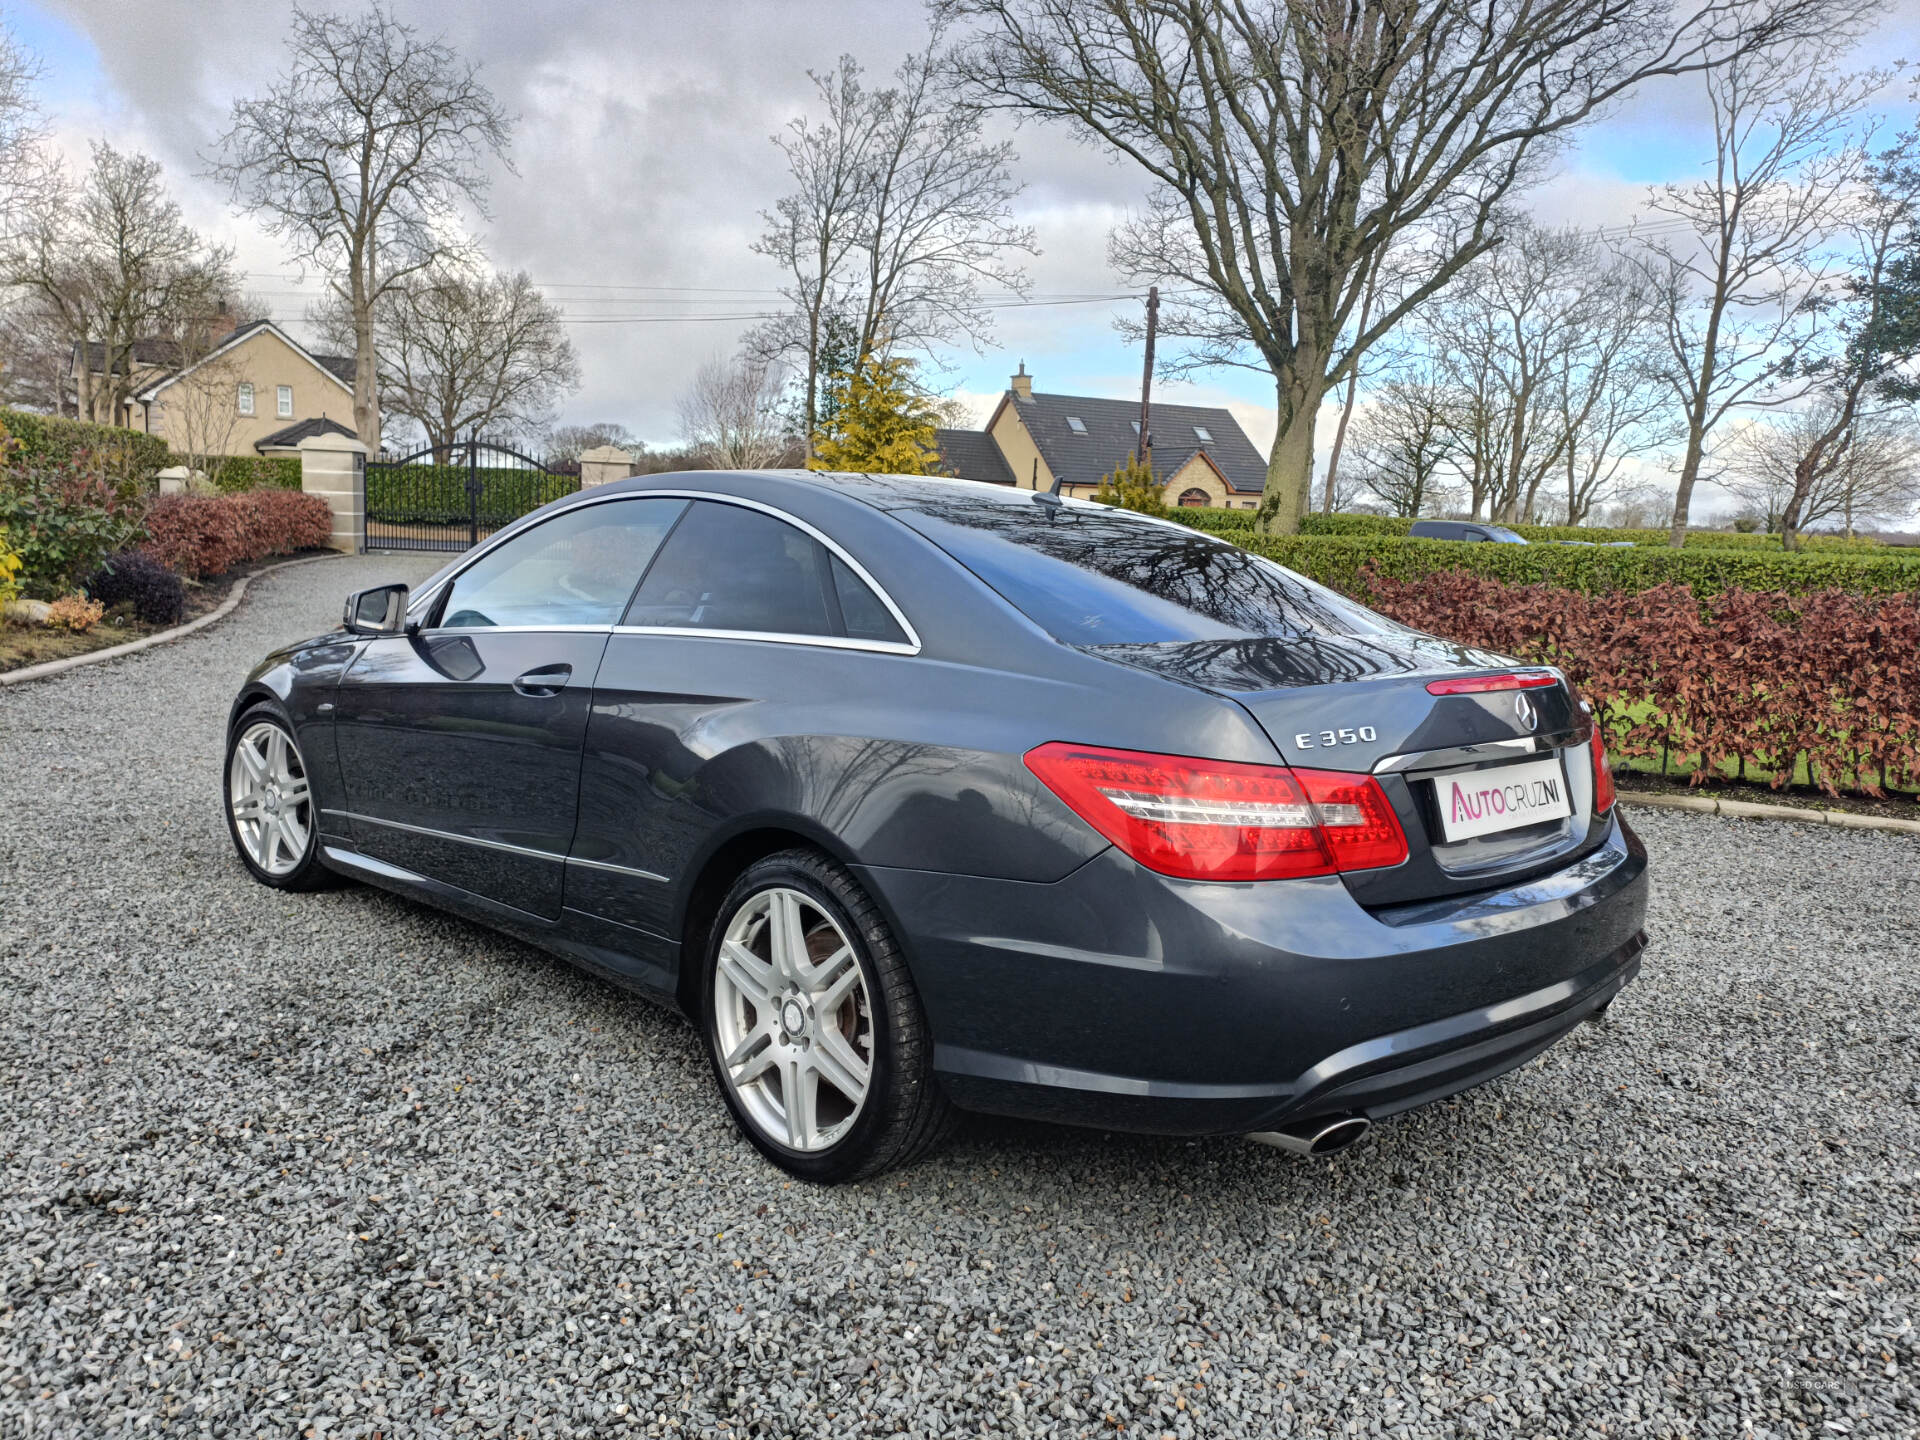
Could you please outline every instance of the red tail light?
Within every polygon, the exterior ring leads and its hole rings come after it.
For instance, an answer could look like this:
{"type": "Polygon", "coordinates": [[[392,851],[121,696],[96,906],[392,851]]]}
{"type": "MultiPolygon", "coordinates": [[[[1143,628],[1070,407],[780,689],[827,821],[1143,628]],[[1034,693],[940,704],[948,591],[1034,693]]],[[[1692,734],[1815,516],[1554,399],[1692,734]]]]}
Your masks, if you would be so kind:
{"type": "Polygon", "coordinates": [[[1456,677],[1429,682],[1425,688],[1431,694],[1436,696],[1481,693],[1521,689],[1540,688],[1557,684],[1560,678],[1552,672],[1508,672],[1488,675],[1456,677]]]}
{"type": "Polygon", "coordinates": [[[1396,865],[1408,856],[1406,838],[1383,791],[1372,776],[1171,756],[1053,742],[1027,753],[1026,764],[1055,794],[1103,836],[1144,867],[1178,878],[1232,881],[1302,877],[1396,865]]]}
{"type": "Polygon", "coordinates": [[[1616,789],[1610,765],[1605,754],[1601,723],[1595,716],[1590,739],[1590,751],[1593,773],[1594,799],[1594,810],[1596,814],[1606,814],[1616,801],[1616,789]]]}

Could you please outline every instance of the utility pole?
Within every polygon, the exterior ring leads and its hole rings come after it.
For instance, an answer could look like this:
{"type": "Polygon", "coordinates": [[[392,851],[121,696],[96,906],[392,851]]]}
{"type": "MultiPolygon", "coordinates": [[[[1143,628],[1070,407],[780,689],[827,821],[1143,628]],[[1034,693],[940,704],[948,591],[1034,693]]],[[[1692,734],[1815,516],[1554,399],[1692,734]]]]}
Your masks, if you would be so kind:
{"type": "Polygon", "coordinates": [[[1146,308],[1145,355],[1144,360],[1139,428],[1140,432],[1139,458],[1151,470],[1150,392],[1153,372],[1158,306],[1158,285],[1150,287],[1146,308]]]}

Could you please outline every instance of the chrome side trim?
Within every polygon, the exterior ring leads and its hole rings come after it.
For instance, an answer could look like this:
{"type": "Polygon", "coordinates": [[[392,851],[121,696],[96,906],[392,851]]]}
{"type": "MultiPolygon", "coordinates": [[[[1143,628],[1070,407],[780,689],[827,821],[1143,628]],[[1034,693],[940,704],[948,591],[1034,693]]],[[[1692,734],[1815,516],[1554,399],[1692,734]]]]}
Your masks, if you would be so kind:
{"type": "Polygon", "coordinates": [[[560,863],[564,863],[565,857],[553,853],[503,842],[456,834],[389,820],[349,811],[323,808],[323,814],[342,817],[346,819],[432,838],[560,863]]]}
{"type": "Polygon", "coordinates": [[[614,635],[652,635],[794,644],[908,656],[919,654],[918,646],[892,642],[861,640],[843,637],[666,626],[622,626],[612,627],[614,635]]]}
{"type": "Polygon", "coordinates": [[[330,861],[374,876],[415,885],[427,885],[426,878],[416,873],[352,851],[348,851],[332,846],[325,846],[322,853],[330,861]]]}
{"type": "MultiPolygon", "coordinates": [[[[825,644],[837,648],[880,649],[885,653],[918,654],[922,643],[914,627],[892,597],[850,553],[815,526],[771,504],[732,495],[699,490],[635,490],[584,499],[564,508],[568,511],[590,505],[654,498],[672,498],[728,504],[762,512],[791,525],[817,540],[872,590],[908,638],[908,643],[851,641],[837,637],[793,637],[750,632],[700,632],[675,629],[669,633],[690,634],[706,633],[711,638],[769,639],[777,642],[825,644]]],[[[526,531],[516,526],[498,532],[469,553],[459,568],[409,600],[408,615],[426,614],[443,589],[496,547],[526,531]]],[[[526,627],[541,630],[580,628],[595,630],[603,627],[526,627]]],[[[658,633],[651,627],[634,627],[633,633],[658,633]]],[[[448,633],[476,633],[471,631],[453,631],[448,633]]]]}
{"type": "Polygon", "coordinates": [[[575,857],[568,857],[565,862],[569,866],[578,866],[590,869],[623,875],[657,883],[668,883],[668,877],[645,870],[575,857]]]}

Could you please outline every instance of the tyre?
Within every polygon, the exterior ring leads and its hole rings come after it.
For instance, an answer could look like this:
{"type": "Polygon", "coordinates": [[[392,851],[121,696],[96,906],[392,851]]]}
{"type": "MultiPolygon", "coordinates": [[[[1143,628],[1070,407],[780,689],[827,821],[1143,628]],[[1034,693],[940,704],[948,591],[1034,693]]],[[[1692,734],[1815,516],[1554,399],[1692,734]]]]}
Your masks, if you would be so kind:
{"type": "Polygon", "coordinates": [[[817,852],[791,849],[765,858],[746,869],[726,895],[711,929],[703,973],[701,1021],[717,1080],[736,1121],[749,1140],[774,1163],[803,1180],[833,1182],[869,1176],[916,1159],[947,1136],[954,1114],[932,1074],[932,1038],[904,959],[880,912],[844,869],[817,852]]]}
{"type": "Polygon", "coordinates": [[[276,708],[262,703],[245,712],[229,736],[223,791],[225,815],[238,855],[256,880],[275,889],[310,892],[339,882],[320,862],[316,814],[304,759],[291,727],[276,708]]]}

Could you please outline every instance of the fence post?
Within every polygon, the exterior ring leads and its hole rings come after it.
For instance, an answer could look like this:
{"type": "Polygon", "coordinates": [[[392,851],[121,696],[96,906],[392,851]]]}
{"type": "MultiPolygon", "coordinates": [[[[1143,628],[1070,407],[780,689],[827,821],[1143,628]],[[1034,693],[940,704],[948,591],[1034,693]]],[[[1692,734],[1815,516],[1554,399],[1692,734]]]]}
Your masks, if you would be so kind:
{"type": "Polygon", "coordinates": [[[365,462],[368,448],[357,438],[335,434],[310,435],[299,443],[303,492],[325,498],[333,517],[330,546],[346,553],[365,553],[366,546],[365,462]]]}
{"type": "Polygon", "coordinates": [[[579,456],[580,474],[580,488],[584,490],[632,475],[635,458],[630,452],[612,445],[604,445],[587,450],[579,456]]]}

